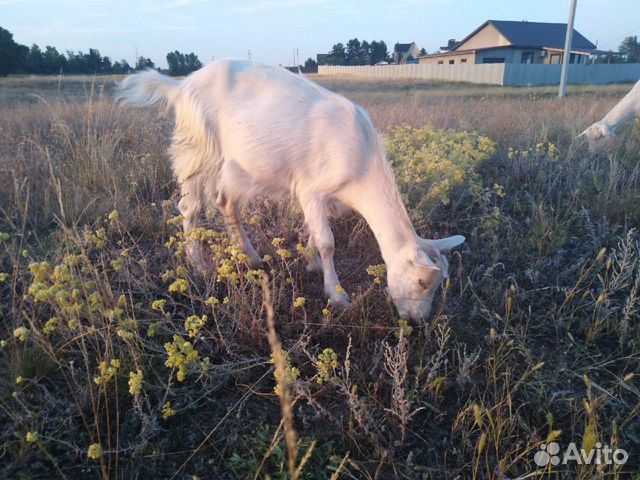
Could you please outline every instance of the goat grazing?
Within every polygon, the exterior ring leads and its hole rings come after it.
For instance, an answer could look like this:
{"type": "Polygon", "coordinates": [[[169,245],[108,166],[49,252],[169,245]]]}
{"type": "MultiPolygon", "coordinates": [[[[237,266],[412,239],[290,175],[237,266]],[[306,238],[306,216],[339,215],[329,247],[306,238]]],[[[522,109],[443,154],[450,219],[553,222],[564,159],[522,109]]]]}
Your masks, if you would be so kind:
{"type": "Polygon", "coordinates": [[[593,124],[580,134],[580,136],[586,136],[589,146],[590,153],[596,153],[603,140],[615,136],[615,130],[625,123],[634,118],[640,118],[640,81],[638,81],[628,94],[601,120],[593,124]]]}
{"type": "MultiPolygon", "coordinates": [[[[461,235],[435,240],[422,239],[417,235],[401,200],[392,170],[385,157],[384,144],[365,111],[343,97],[323,88],[306,78],[283,69],[239,60],[217,60],[178,82],[151,70],[126,77],[119,86],[119,99],[129,104],[143,106],[163,100],[175,110],[175,129],[170,150],[173,171],[183,193],[178,207],[184,218],[183,225],[185,233],[197,226],[202,206],[216,206],[252,265],[259,265],[261,261],[239,221],[239,205],[255,195],[294,196],[301,205],[309,232],[309,270],[323,270],[325,294],[337,305],[349,304],[348,297],[340,285],[333,262],[334,239],[328,219],[351,209],[360,213],[372,228],[387,267],[388,290],[402,318],[417,320],[428,316],[435,291],[447,275],[448,263],[443,254],[465,241],[461,235]]],[[[200,243],[189,243],[186,250],[193,267],[205,269],[200,243]]]]}

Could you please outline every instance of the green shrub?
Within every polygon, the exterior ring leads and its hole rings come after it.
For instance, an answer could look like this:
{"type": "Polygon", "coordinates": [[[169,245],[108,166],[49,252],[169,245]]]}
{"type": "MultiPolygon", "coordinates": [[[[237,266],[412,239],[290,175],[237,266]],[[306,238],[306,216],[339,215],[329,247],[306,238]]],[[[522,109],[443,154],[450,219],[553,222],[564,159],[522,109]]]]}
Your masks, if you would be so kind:
{"type": "Polygon", "coordinates": [[[440,204],[448,205],[453,190],[465,190],[475,197],[481,192],[482,188],[477,169],[482,162],[495,154],[497,146],[491,139],[474,132],[462,132],[438,130],[430,126],[415,128],[408,126],[397,126],[391,128],[387,137],[387,156],[395,171],[399,187],[411,208],[432,208],[440,204]]]}

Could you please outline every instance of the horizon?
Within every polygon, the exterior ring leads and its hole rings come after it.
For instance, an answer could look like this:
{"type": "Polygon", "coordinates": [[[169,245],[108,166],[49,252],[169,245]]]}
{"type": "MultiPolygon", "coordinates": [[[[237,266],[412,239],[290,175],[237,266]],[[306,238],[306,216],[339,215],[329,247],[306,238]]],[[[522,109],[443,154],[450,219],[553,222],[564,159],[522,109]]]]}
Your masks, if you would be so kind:
{"type": "MultiPolygon", "coordinates": [[[[211,0],[136,0],[132,2],[113,1],[106,5],[97,2],[25,0],[0,0],[3,11],[2,27],[13,33],[16,42],[26,45],[55,46],[61,54],[69,50],[87,52],[89,48],[97,49],[113,61],[125,59],[133,66],[136,55],[149,58],[159,67],[166,67],[166,53],[177,50],[186,53],[194,52],[205,65],[215,58],[246,58],[262,63],[288,65],[303,64],[308,57],[315,59],[318,53],[327,53],[335,43],[345,43],[352,38],[363,40],[384,40],[391,53],[395,43],[414,43],[432,53],[453,38],[459,41],[489,19],[567,24],[569,0],[562,0],[561,5],[551,0],[514,3],[503,0],[401,0],[393,3],[377,1],[363,5],[356,1],[320,0],[281,0],[226,2],[211,0]],[[71,7],[75,10],[73,15],[66,14],[71,7]],[[297,50],[299,62],[293,62],[297,50]]],[[[637,35],[640,30],[640,2],[621,0],[604,4],[595,0],[586,0],[578,3],[574,28],[602,50],[616,50],[624,37],[637,35]]]]}

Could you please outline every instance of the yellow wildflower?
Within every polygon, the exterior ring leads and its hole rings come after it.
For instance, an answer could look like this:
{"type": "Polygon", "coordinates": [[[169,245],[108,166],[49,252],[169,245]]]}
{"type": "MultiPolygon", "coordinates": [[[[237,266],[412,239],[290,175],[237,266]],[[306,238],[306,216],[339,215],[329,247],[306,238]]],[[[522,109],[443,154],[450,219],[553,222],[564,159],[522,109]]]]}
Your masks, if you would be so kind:
{"type": "Polygon", "coordinates": [[[276,237],[271,242],[274,247],[280,247],[284,244],[285,240],[285,239],[280,237],[276,237]]]}
{"type": "Polygon", "coordinates": [[[176,411],[172,409],[171,402],[165,402],[167,403],[163,404],[162,411],[162,418],[165,420],[175,415],[176,411]]]}
{"type": "Polygon", "coordinates": [[[190,342],[186,341],[181,337],[177,335],[174,335],[172,343],[165,343],[164,347],[167,353],[168,357],[164,365],[169,368],[178,368],[177,379],[180,383],[185,379],[187,371],[191,365],[198,361],[199,357],[199,353],[190,342]]]}
{"type": "Polygon", "coordinates": [[[94,443],[89,446],[88,450],[87,455],[89,459],[98,460],[102,458],[102,452],[101,445],[98,443],[94,443]]]}
{"type": "Polygon", "coordinates": [[[330,377],[330,373],[338,367],[338,358],[336,353],[330,348],[325,348],[321,354],[320,353],[318,357],[315,362],[316,367],[318,371],[317,383],[321,384],[326,381],[328,381],[330,377]]]}
{"type": "Polygon", "coordinates": [[[129,374],[129,379],[128,383],[129,387],[129,393],[134,396],[140,395],[142,388],[143,374],[142,370],[138,369],[137,373],[131,371],[129,374]]]}
{"type": "Polygon", "coordinates": [[[185,321],[185,328],[190,338],[194,338],[199,332],[206,322],[207,318],[206,314],[201,317],[194,315],[190,315],[185,321]]]}
{"type": "Polygon", "coordinates": [[[30,330],[23,326],[15,329],[13,333],[15,338],[16,338],[22,342],[26,341],[30,334],[30,330]]]}
{"type": "Polygon", "coordinates": [[[186,280],[182,279],[177,279],[169,286],[168,291],[172,293],[174,292],[178,292],[183,293],[187,290],[188,286],[188,284],[186,280]]]}
{"type": "Polygon", "coordinates": [[[164,299],[153,300],[151,307],[154,311],[155,310],[163,311],[166,304],[166,300],[164,299]]]}

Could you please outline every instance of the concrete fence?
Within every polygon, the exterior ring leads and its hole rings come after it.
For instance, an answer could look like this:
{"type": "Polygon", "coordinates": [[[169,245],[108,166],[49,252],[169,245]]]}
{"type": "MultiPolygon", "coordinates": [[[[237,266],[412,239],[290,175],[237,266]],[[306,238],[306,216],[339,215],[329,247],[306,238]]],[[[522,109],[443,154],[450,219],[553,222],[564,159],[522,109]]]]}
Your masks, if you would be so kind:
{"type": "MultiPolygon", "coordinates": [[[[394,65],[380,66],[319,66],[318,74],[323,75],[352,76],[368,78],[441,80],[510,86],[527,86],[558,85],[560,80],[561,65],[529,64],[500,64],[441,65],[425,64],[394,65]]],[[[568,82],[576,84],[600,84],[630,82],[637,82],[640,78],[640,64],[590,64],[588,65],[569,65],[568,82]]]]}
{"type": "Polygon", "coordinates": [[[459,65],[407,64],[401,65],[361,66],[319,66],[318,74],[323,75],[354,76],[372,78],[395,79],[420,79],[453,81],[488,84],[503,85],[505,64],[459,65]]]}

